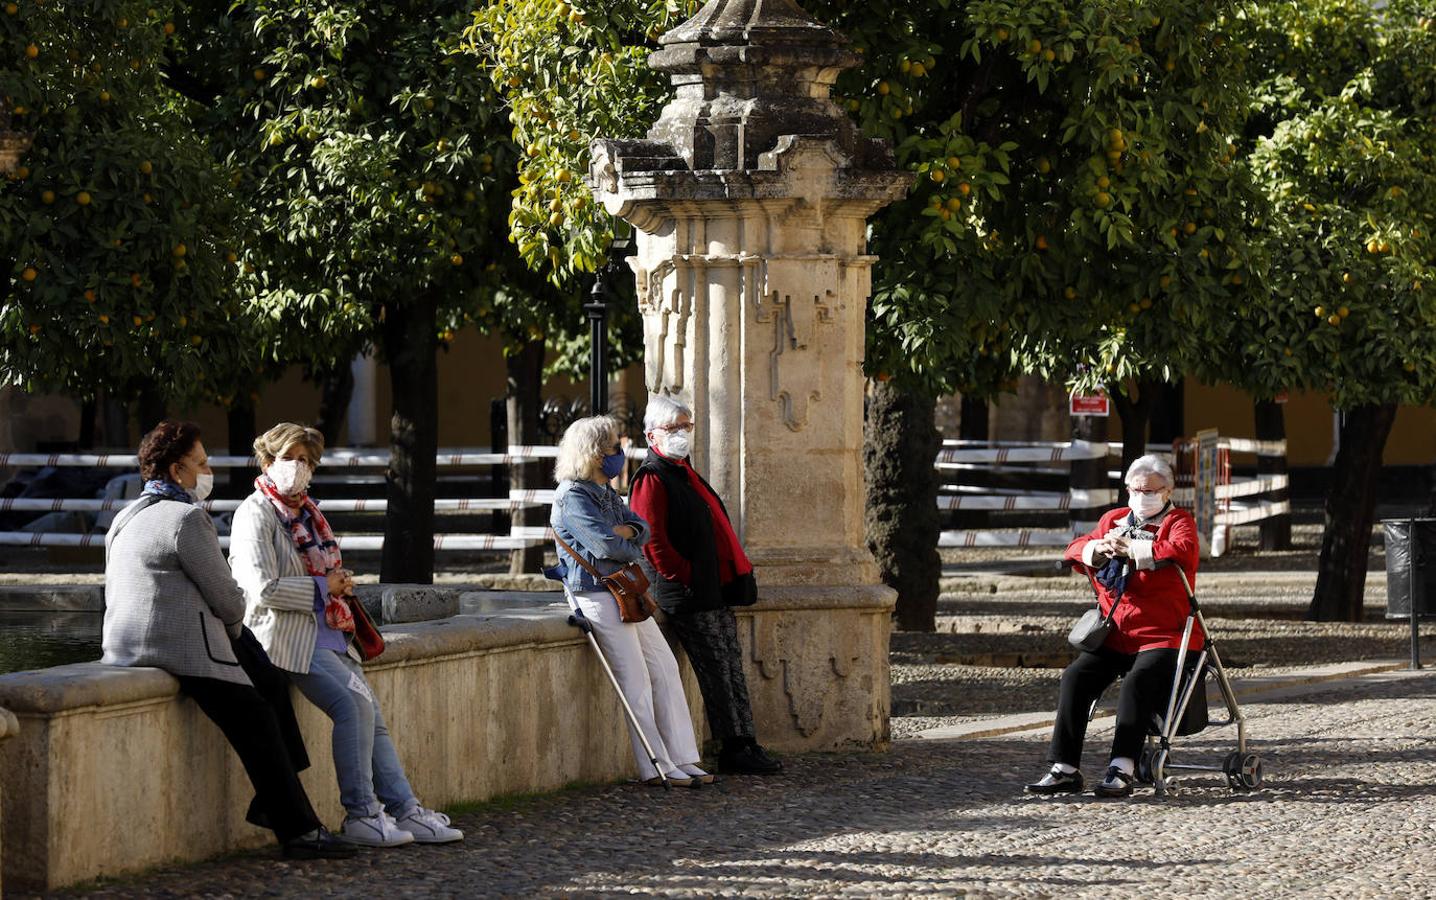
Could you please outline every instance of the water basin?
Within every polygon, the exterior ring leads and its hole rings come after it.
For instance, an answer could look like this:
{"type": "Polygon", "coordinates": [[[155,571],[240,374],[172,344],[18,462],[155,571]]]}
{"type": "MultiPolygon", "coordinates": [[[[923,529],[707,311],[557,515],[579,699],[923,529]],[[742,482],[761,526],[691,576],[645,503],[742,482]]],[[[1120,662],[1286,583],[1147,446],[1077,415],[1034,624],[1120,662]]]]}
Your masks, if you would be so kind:
{"type": "Polygon", "coordinates": [[[103,614],[99,612],[0,610],[0,674],[36,669],[79,662],[96,661],[102,656],[100,646],[103,614]]]}

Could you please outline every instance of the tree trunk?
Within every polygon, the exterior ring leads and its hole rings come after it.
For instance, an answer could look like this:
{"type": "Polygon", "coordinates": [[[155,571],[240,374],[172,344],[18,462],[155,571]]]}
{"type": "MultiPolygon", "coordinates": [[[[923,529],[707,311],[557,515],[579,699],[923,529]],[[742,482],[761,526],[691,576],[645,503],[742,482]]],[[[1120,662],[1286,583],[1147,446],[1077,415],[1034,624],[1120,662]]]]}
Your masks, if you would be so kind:
{"type": "Polygon", "coordinates": [[[1332,484],[1325,503],[1325,528],[1315,591],[1307,616],[1308,620],[1359,622],[1364,618],[1364,589],[1375,509],[1377,481],[1382,464],[1383,450],[1396,416],[1396,404],[1358,406],[1346,412],[1340,429],[1338,450],[1331,475],[1332,484]]]}
{"type": "MultiPolygon", "coordinates": [[[[1073,460],[1070,464],[1070,490],[1080,496],[1092,492],[1105,492],[1109,486],[1107,457],[1104,455],[1095,459],[1073,460]]],[[[1108,441],[1109,421],[1106,416],[1071,416],[1072,437],[1074,442],[1082,442],[1104,444],[1108,441]]],[[[1070,522],[1074,533],[1085,532],[1091,529],[1112,504],[1103,502],[1092,504],[1074,500],[1069,509],[1070,522]]]]}
{"type": "MultiPolygon", "coordinates": [[[[1109,394],[1121,418],[1123,447],[1121,469],[1123,480],[1132,462],[1146,453],[1148,428],[1153,402],[1160,390],[1160,382],[1153,380],[1141,380],[1136,383],[1137,397],[1131,398],[1119,389],[1109,389],[1109,394]]],[[[1125,480],[1119,492],[1119,504],[1127,504],[1125,480]]]]}
{"type": "MultiPolygon", "coordinates": [[[[531,340],[524,343],[521,349],[507,358],[507,432],[510,443],[531,446],[541,442],[542,379],[546,346],[542,340],[531,340]]],[[[545,547],[541,545],[510,551],[510,575],[537,573],[542,567],[545,547]]],[[[540,489],[543,485],[546,466],[542,463],[531,462],[512,465],[511,489],[540,489]]],[[[548,516],[545,507],[514,509],[511,522],[517,526],[542,526],[547,524],[548,516]]]]}
{"type": "Polygon", "coordinates": [[[942,442],[935,425],[935,398],[926,392],[901,390],[889,382],[875,382],[869,403],[865,428],[864,465],[867,484],[866,519],[866,540],[876,559],[884,583],[897,590],[897,627],[912,631],[934,631],[941,565],[937,548],[941,526],[936,500],[940,483],[934,463],[942,442]]]}
{"type": "Polygon", "coordinates": [[[1179,379],[1173,383],[1157,382],[1149,422],[1148,445],[1161,445],[1164,451],[1170,450],[1170,446],[1176,439],[1183,437],[1185,429],[1184,400],[1184,381],[1179,379]]]}
{"type": "Polygon", "coordinates": [[[97,399],[93,396],[81,402],[79,429],[77,445],[78,449],[83,452],[89,452],[94,450],[96,443],[96,423],[98,407],[97,399]]]}
{"type": "Polygon", "coordinates": [[[155,385],[148,384],[140,390],[137,405],[138,425],[139,431],[142,436],[152,430],[167,417],[167,410],[164,398],[155,385]]]}
{"type": "Polygon", "coordinates": [[[133,449],[135,445],[130,436],[130,408],[125,402],[115,397],[112,392],[106,391],[101,402],[101,432],[100,439],[107,448],[115,449],[124,448],[133,449]]]}
{"type": "MultiPolygon", "coordinates": [[[[1254,403],[1255,435],[1257,440],[1268,441],[1280,441],[1286,438],[1283,406],[1271,400],[1261,400],[1254,403]]],[[[1291,549],[1291,518],[1289,514],[1261,520],[1259,549],[1263,551],[1286,550],[1291,549]]],[[[1288,471],[1287,456],[1257,456],[1257,472],[1259,476],[1285,475],[1288,471]]],[[[1267,493],[1266,499],[1279,502],[1290,499],[1289,489],[1281,489],[1267,493]]]]}
{"type": "Polygon", "coordinates": [[[988,440],[990,431],[989,404],[987,399],[965,394],[961,397],[959,428],[959,438],[965,440],[988,440]]]}
{"type": "Polygon", "coordinates": [[[387,507],[380,579],[386,583],[432,583],[434,568],[434,511],[438,422],[437,374],[437,297],[422,294],[407,301],[384,304],[381,335],[391,381],[392,404],[390,464],[386,472],[387,507]]]}
{"type": "MultiPolygon", "coordinates": [[[[248,457],[254,454],[254,441],[258,434],[256,408],[252,392],[245,390],[236,392],[233,402],[226,412],[228,431],[228,451],[230,455],[248,457]]],[[[256,471],[254,467],[245,466],[229,469],[227,492],[231,498],[244,497],[252,491],[256,471]]]]}
{"type": "Polygon", "coordinates": [[[339,436],[347,415],[348,407],[355,391],[355,380],[352,368],[345,364],[338,369],[328,373],[320,379],[321,399],[319,411],[315,426],[323,435],[326,447],[337,446],[339,436]]]}

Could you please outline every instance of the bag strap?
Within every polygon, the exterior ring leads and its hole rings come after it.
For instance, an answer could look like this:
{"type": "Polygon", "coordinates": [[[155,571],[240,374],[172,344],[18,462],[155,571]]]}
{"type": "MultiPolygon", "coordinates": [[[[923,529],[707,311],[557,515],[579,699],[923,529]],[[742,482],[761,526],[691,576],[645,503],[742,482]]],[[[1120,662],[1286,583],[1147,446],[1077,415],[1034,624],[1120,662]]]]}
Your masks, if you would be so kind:
{"type": "Polygon", "coordinates": [[[586,570],[597,580],[601,582],[605,577],[592,565],[585,560],[566,543],[555,531],[554,538],[558,545],[571,556],[586,570]]]}

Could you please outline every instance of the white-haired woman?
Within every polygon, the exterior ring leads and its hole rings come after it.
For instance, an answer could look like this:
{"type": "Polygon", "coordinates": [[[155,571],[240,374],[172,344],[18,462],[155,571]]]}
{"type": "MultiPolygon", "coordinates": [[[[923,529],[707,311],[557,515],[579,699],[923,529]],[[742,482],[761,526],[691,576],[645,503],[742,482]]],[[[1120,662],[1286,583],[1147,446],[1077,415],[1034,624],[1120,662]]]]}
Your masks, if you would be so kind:
{"type": "MultiPolygon", "coordinates": [[[[1197,528],[1191,514],[1171,504],[1175,482],[1171,466],[1161,455],[1149,454],[1134,460],[1125,477],[1131,505],[1108,511],[1091,532],[1071,542],[1063,558],[1079,561],[1095,570],[1101,611],[1106,616],[1120,597],[1107,640],[1097,652],[1081,652],[1063,673],[1049,760],[1053,766],[1046,776],[1025,788],[1035,794],[1077,793],[1083,789],[1083,778],[1078,768],[1091,705],[1119,676],[1123,678],[1109,763],[1104,778],[1093,790],[1098,796],[1123,797],[1131,795],[1135,766],[1152,716],[1163,709],[1169,694],[1190,604],[1176,568],[1156,569],[1156,563],[1172,561],[1194,585],[1199,556],[1197,528]]],[[[1205,639],[1199,628],[1194,628],[1188,648],[1199,651],[1205,639]]]]}
{"type": "Polygon", "coordinates": [[[691,409],[674,398],[655,394],[649,398],[644,421],[649,454],[631,481],[630,507],[650,523],[653,535],[643,548],[645,570],[653,586],[655,601],[666,611],[668,629],[678,637],[698,678],[712,735],[720,741],[719,769],[726,773],[766,775],[779,773],[783,766],[757,743],[733,606],[751,605],[757,598],[753,570],[720,498],[690,463],[694,425],[691,409]]]}
{"type": "Polygon", "coordinates": [[[323,436],[317,429],[281,422],[255,440],[254,449],[262,470],[255,482],[255,490],[233,515],[229,566],[247,599],[246,621],[277,666],[288,671],[302,694],[332,720],[332,750],[345,818],[339,837],[364,846],[391,847],[414,843],[444,843],[463,839],[444,814],[423,808],[410,787],[376,699],[364,676],[353,640],[353,576],[343,565],[335,535],[307,490],[324,448],[323,436]]]}
{"type": "MultiPolygon", "coordinates": [[[[550,521],[557,537],[588,564],[582,564],[559,545],[557,571],[593,628],[594,634],[654,752],[661,772],[674,784],[695,787],[713,778],[698,766],[699,754],[676,660],[653,618],[635,624],[621,621],[617,602],[587,568],[606,576],[640,559],[651,529],[641,516],[628,508],[609,483],[621,473],[625,459],[615,420],[602,415],[573,421],[561,439],[555,470],[557,485],[550,521]]],[[[631,743],[644,783],[661,784],[660,773],[649,760],[639,736],[630,728],[631,743]]]]}

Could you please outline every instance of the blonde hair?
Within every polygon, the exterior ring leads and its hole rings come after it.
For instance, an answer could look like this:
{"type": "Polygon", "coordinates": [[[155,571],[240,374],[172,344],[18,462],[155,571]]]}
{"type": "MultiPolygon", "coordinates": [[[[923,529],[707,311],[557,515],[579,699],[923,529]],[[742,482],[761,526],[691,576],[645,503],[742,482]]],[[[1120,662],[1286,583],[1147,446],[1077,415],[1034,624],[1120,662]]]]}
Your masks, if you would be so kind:
{"type": "Polygon", "coordinates": [[[323,454],[324,440],[322,433],[314,428],[293,423],[281,423],[274,426],[254,440],[253,447],[256,456],[262,468],[270,465],[288,450],[296,445],[302,446],[312,466],[317,467],[323,454]]]}
{"type": "Polygon", "coordinates": [[[575,420],[566,430],[561,438],[554,474],[555,482],[571,480],[592,480],[600,470],[602,458],[608,454],[618,436],[618,422],[610,416],[595,416],[575,420]]]}

